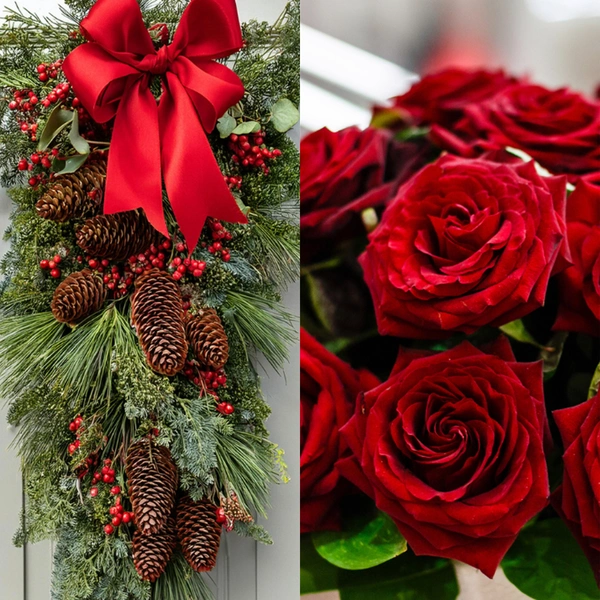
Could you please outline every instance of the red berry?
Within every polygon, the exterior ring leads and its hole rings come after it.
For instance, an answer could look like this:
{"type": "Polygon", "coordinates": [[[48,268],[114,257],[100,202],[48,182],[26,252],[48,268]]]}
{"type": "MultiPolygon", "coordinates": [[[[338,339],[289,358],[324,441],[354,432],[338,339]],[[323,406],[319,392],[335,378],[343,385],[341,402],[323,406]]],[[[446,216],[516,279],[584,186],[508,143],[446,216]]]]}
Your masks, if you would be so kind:
{"type": "Polygon", "coordinates": [[[110,475],[106,474],[102,476],[102,481],[105,483],[112,483],[113,479],[110,475]]]}
{"type": "Polygon", "coordinates": [[[17,102],[13,100],[9,104],[9,109],[11,110],[15,110],[17,109],[19,105],[18,102],[17,102]]]}
{"type": "Polygon", "coordinates": [[[229,403],[228,402],[224,408],[224,414],[229,415],[233,414],[234,410],[235,410],[233,406],[229,403]]]}
{"type": "Polygon", "coordinates": [[[39,98],[36,96],[34,95],[30,97],[30,103],[35,106],[39,101],[39,98]]]}
{"type": "Polygon", "coordinates": [[[81,427],[83,421],[82,417],[79,416],[74,419],[74,424],[75,424],[77,428],[81,427]]]}
{"type": "Polygon", "coordinates": [[[44,259],[40,261],[40,268],[43,269],[48,269],[49,267],[49,261],[46,259],[44,259]]]}
{"type": "Polygon", "coordinates": [[[90,495],[91,497],[95,497],[97,496],[99,491],[97,487],[92,487],[90,490],[90,495]]]}
{"type": "Polygon", "coordinates": [[[88,262],[90,268],[94,269],[98,268],[99,264],[97,260],[93,259],[90,259],[88,262]]]}
{"type": "Polygon", "coordinates": [[[176,247],[177,252],[184,252],[185,250],[185,244],[181,243],[178,243],[176,247]]]}
{"type": "Polygon", "coordinates": [[[44,157],[41,162],[43,167],[46,168],[50,168],[52,164],[50,160],[46,157],[44,157]]]}
{"type": "Polygon", "coordinates": [[[177,271],[175,271],[172,275],[173,278],[177,281],[181,280],[183,276],[181,272],[177,271]]]}
{"type": "Polygon", "coordinates": [[[38,77],[40,81],[44,82],[48,81],[48,74],[45,72],[41,72],[38,77]]]}
{"type": "Polygon", "coordinates": [[[225,523],[227,519],[223,508],[217,508],[216,513],[216,517],[217,523],[221,524],[225,523]]]}
{"type": "Polygon", "coordinates": [[[197,278],[202,276],[203,272],[201,269],[195,269],[192,274],[193,276],[197,278]]]}
{"type": "Polygon", "coordinates": [[[131,513],[127,512],[125,512],[122,517],[122,522],[126,524],[130,522],[132,520],[132,516],[131,513]]]}
{"type": "Polygon", "coordinates": [[[112,525],[116,526],[117,527],[121,525],[122,519],[121,515],[119,514],[118,514],[114,516],[112,520],[112,525]]]}
{"type": "Polygon", "coordinates": [[[77,449],[77,446],[73,443],[71,444],[69,444],[68,449],[69,454],[73,454],[77,449]]]}
{"type": "Polygon", "coordinates": [[[77,426],[76,426],[75,422],[71,422],[69,426],[69,429],[71,432],[75,432],[77,430],[77,426]]]}
{"type": "Polygon", "coordinates": [[[104,526],[104,531],[106,535],[110,535],[114,533],[114,527],[110,524],[108,524],[104,526]]]}
{"type": "Polygon", "coordinates": [[[60,269],[55,268],[50,271],[51,278],[58,278],[61,276],[61,272],[60,269]]]}
{"type": "Polygon", "coordinates": [[[21,159],[18,164],[18,170],[22,171],[27,170],[28,167],[28,163],[26,159],[21,159]]]}
{"type": "Polygon", "coordinates": [[[113,486],[110,491],[111,494],[113,495],[117,495],[121,493],[121,488],[118,486],[113,486]]]}
{"type": "Polygon", "coordinates": [[[37,66],[37,72],[40,73],[44,73],[46,70],[46,65],[42,63],[37,66]]]}

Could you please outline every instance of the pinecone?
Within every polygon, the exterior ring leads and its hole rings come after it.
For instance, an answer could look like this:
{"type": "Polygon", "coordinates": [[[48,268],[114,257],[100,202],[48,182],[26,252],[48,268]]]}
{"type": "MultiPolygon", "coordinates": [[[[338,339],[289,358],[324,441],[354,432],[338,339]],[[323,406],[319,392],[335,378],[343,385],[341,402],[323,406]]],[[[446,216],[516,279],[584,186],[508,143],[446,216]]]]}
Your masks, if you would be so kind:
{"type": "Polygon", "coordinates": [[[176,515],[178,536],[185,558],[195,571],[209,571],[214,568],[221,538],[221,526],[217,523],[216,516],[217,507],[207,499],[195,502],[187,495],[179,501],[176,515]]]}
{"type": "Polygon", "coordinates": [[[221,499],[221,505],[227,518],[232,524],[236,521],[239,521],[248,524],[253,522],[254,520],[252,516],[241,504],[237,496],[234,492],[230,492],[228,497],[222,496],[221,499]]]}
{"type": "Polygon", "coordinates": [[[71,324],[75,324],[100,309],[105,302],[107,294],[106,289],[101,278],[88,269],[73,273],[63,280],[56,289],[51,304],[51,310],[57,321],[71,324]]]}
{"type": "Polygon", "coordinates": [[[132,299],[132,321],[136,329],[139,340],[148,362],[152,369],[164,375],[173,376],[184,367],[188,349],[185,333],[183,302],[179,286],[169,274],[158,269],[151,269],[136,280],[136,291],[132,299]]]}
{"type": "Polygon", "coordinates": [[[157,580],[163,573],[177,545],[177,537],[176,522],[172,515],[168,520],[164,528],[152,535],[143,535],[138,530],[134,533],[133,542],[133,557],[135,567],[142,580],[153,582],[157,580]]]}
{"type": "Polygon", "coordinates": [[[202,309],[198,315],[194,316],[189,316],[186,325],[186,331],[187,337],[194,352],[199,361],[205,365],[215,370],[221,369],[227,361],[229,352],[228,339],[224,329],[220,318],[213,308],[202,309]]]}
{"type": "Polygon", "coordinates": [[[104,184],[106,176],[106,159],[102,157],[83,166],[74,173],[59,175],[54,179],[51,186],[39,200],[36,204],[36,209],[39,216],[53,221],[62,222],[72,218],[80,218],[98,214],[102,203],[104,184]]]}
{"type": "Polygon", "coordinates": [[[99,215],[87,220],[81,228],[76,232],[77,244],[91,256],[110,259],[117,261],[124,260],[134,255],[144,252],[153,244],[159,244],[162,235],[153,228],[141,210],[134,210],[108,215],[99,215]]]}
{"type": "Polygon", "coordinates": [[[164,528],[173,509],[178,483],[178,473],[168,448],[154,444],[149,439],[145,438],[130,446],[126,459],[126,472],[130,496],[136,523],[139,533],[144,536],[155,534],[164,528]]]}

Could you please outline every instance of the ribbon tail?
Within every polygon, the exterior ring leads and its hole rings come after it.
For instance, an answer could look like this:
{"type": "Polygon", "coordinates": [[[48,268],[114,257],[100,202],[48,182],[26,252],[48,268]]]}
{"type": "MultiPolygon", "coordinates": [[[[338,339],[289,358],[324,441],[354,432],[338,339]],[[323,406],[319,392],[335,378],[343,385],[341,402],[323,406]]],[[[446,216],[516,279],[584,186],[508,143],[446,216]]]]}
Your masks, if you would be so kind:
{"type": "Polygon", "coordinates": [[[159,157],[160,145],[157,104],[148,86],[147,77],[141,77],[133,79],[124,93],[117,112],[109,153],[104,201],[104,213],[109,214],[143,208],[150,223],[165,236],[169,236],[164,216],[162,201],[162,183],[159,157]]]}
{"type": "Polygon", "coordinates": [[[225,182],[195,108],[185,89],[177,77],[171,73],[167,73],[168,89],[163,93],[158,110],[162,148],[162,165],[165,183],[173,211],[191,252],[196,246],[206,219],[209,216],[229,222],[248,223],[247,218],[240,209],[225,182]]]}

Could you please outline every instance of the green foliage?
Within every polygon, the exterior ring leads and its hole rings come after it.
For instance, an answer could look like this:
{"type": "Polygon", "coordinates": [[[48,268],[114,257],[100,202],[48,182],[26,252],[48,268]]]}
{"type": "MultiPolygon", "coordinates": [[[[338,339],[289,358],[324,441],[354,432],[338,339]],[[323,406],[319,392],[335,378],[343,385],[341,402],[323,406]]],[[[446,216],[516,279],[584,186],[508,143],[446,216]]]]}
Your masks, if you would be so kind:
{"type": "Polygon", "coordinates": [[[586,558],[570,531],[561,519],[548,519],[542,521],[538,521],[522,530],[517,540],[509,550],[502,563],[502,567],[509,580],[525,594],[535,600],[590,600],[598,598],[598,589],[592,571],[586,558]]]}
{"type": "Polygon", "coordinates": [[[379,510],[374,517],[367,513],[353,518],[350,522],[346,522],[342,531],[330,531],[314,532],[313,537],[313,542],[318,553],[325,559],[332,564],[343,569],[354,570],[368,569],[383,563],[401,554],[407,550],[407,543],[390,517],[379,510]]]}
{"type": "Polygon", "coordinates": [[[167,568],[164,574],[156,583],[151,596],[152,600],[212,600],[212,595],[205,581],[200,574],[193,572],[180,553],[176,553],[167,568]]]}

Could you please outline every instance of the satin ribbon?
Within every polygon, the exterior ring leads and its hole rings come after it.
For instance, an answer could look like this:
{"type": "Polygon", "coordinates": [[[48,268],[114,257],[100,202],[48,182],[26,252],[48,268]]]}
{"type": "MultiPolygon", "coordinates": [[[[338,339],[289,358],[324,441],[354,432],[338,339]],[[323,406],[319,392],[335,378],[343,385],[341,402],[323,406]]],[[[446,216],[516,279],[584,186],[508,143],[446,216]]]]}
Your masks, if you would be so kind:
{"type": "Polygon", "coordinates": [[[98,0],[81,24],[82,33],[88,41],[70,52],[63,65],[64,72],[81,102],[96,122],[103,123],[115,118],[109,154],[104,199],[104,212],[110,214],[142,207],[150,223],[159,231],[168,237],[162,202],[162,177],[175,215],[190,250],[195,247],[207,216],[238,223],[247,222],[224,180],[206,135],[215,128],[217,119],[244,96],[243,84],[234,71],[214,60],[231,55],[243,45],[235,0],[192,0],[185,10],[171,44],[156,50],[144,23],[137,0],[98,0]],[[158,103],[149,88],[153,76],[161,76],[163,92],[158,103]]]}

